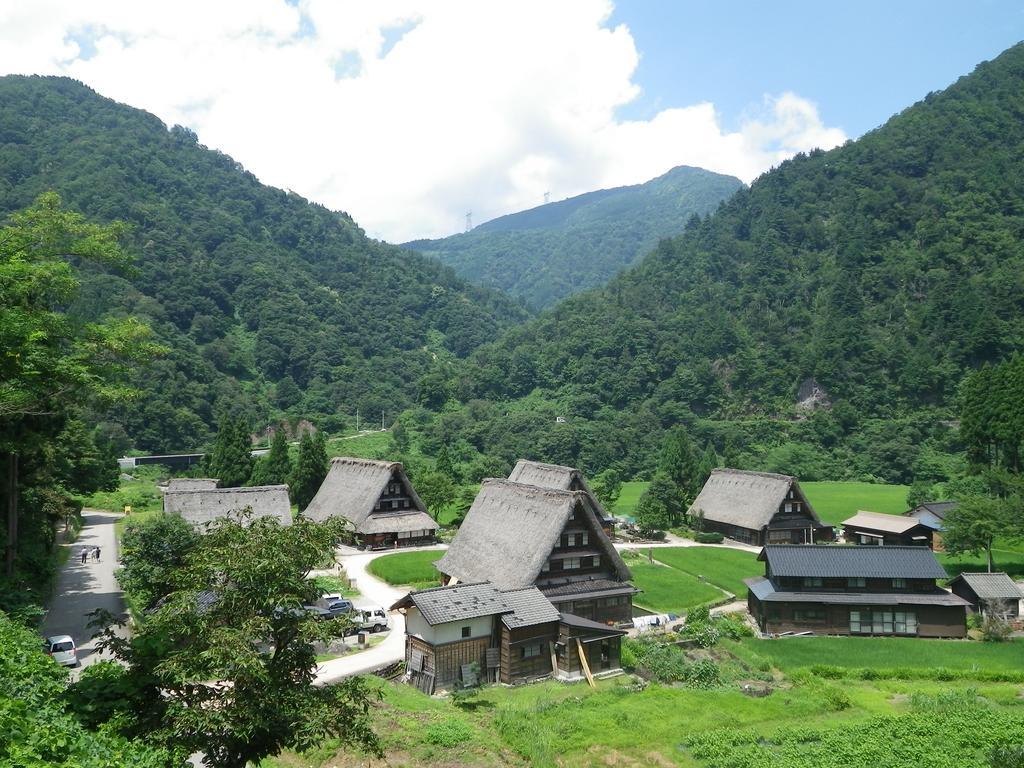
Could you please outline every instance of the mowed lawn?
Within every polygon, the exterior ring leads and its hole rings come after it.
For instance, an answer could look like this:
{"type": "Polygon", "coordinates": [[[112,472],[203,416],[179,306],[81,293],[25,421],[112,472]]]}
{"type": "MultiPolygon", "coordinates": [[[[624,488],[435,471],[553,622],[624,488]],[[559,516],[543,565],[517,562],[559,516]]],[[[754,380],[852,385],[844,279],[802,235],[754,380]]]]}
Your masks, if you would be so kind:
{"type": "Polygon", "coordinates": [[[1024,672],[1024,640],[1020,639],[1002,643],[990,643],[933,639],[862,637],[809,637],[766,640],[750,638],[739,641],[742,647],[770,660],[773,665],[784,671],[821,664],[853,668],[943,668],[953,670],[993,672],[1024,672]]]}
{"type": "Polygon", "coordinates": [[[678,570],[695,577],[703,576],[706,581],[744,599],[748,590],[742,579],[763,575],[764,566],[756,560],[756,555],[746,551],[713,547],[683,547],[663,548],[654,550],[654,558],[678,570]]]}
{"type": "Polygon", "coordinates": [[[800,486],[822,521],[827,524],[837,525],[861,510],[892,514],[901,514],[907,510],[906,498],[909,487],[904,485],[891,485],[860,482],[801,482],[800,486]]]}
{"type": "Polygon", "coordinates": [[[634,604],[657,613],[683,613],[697,606],[720,602],[726,598],[722,591],[710,584],[702,582],[693,575],[668,566],[635,561],[628,564],[634,576],[633,585],[643,591],[633,597],[634,604]]]}
{"type": "Polygon", "coordinates": [[[442,557],[444,553],[436,550],[428,550],[393,554],[381,557],[370,562],[367,569],[373,575],[392,585],[439,586],[440,573],[434,568],[433,563],[442,557]]]}

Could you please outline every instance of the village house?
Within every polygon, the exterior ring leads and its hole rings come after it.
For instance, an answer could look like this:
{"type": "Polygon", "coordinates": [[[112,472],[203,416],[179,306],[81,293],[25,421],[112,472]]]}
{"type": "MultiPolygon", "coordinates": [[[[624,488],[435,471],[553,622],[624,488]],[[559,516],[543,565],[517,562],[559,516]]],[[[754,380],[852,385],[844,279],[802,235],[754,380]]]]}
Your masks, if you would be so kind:
{"type": "Polygon", "coordinates": [[[745,543],[757,545],[776,544],[809,544],[830,541],[835,537],[832,527],[822,523],[794,477],[776,474],[730,469],[714,469],[687,513],[691,522],[703,518],[703,531],[722,533],[726,537],[745,543]]]}
{"type": "Polygon", "coordinates": [[[304,517],[321,522],[333,517],[343,518],[351,524],[358,545],[370,549],[403,547],[435,543],[438,524],[431,518],[408,478],[401,463],[346,457],[333,458],[328,473],[316,495],[302,513],[304,517]]]}
{"type": "MultiPolygon", "coordinates": [[[[274,517],[284,526],[292,525],[292,517],[287,485],[260,486],[233,488],[176,486],[172,484],[163,495],[163,508],[165,513],[177,514],[198,528],[217,519],[246,510],[251,510],[251,519],[274,517]]],[[[214,484],[218,481],[210,480],[205,482],[214,484]]]]}
{"type": "Polygon", "coordinates": [[[164,491],[169,492],[199,490],[208,490],[218,488],[221,480],[212,478],[174,478],[169,480],[164,491]]]}
{"type": "Polygon", "coordinates": [[[391,607],[404,613],[406,620],[406,667],[410,683],[427,693],[480,682],[514,684],[550,677],[567,680],[598,676],[619,671],[621,638],[625,632],[578,617],[559,613],[535,586],[502,591],[490,583],[464,583],[411,592],[391,607]]]}
{"type": "Polygon", "coordinates": [[[799,545],[767,545],[757,558],[765,563],[765,576],[744,580],[748,587],[748,607],[762,632],[767,634],[804,633],[827,635],[897,635],[923,637],[966,637],[966,600],[937,586],[936,579],[945,579],[947,575],[931,550],[920,546],[869,547],[846,545],[811,547],[799,545]]]}
{"type": "Polygon", "coordinates": [[[547,488],[584,492],[588,494],[602,527],[608,535],[613,535],[614,521],[592,491],[582,473],[575,468],[520,459],[511,472],[508,479],[513,482],[547,488]]]}
{"type": "Polygon", "coordinates": [[[632,575],[601,526],[598,510],[588,492],[539,487],[501,479],[486,479],[457,534],[442,558],[436,564],[445,584],[489,582],[502,591],[536,586],[562,612],[603,624],[629,623],[632,618],[632,595],[638,591],[628,582],[632,575]]]}
{"type": "Polygon", "coordinates": [[[914,517],[863,511],[858,511],[854,516],[842,522],[845,542],[861,545],[894,545],[931,547],[933,530],[914,517]]]}
{"type": "Polygon", "coordinates": [[[1005,615],[1012,620],[1016,620],[1020,615],[1020,603],[1024,595],[1019,587],[1006,573],[996,572],[994,573],[961,573],[949,582],[951,591],[965,600],[970,604],[970,611],[984,615],[992,611],[1005,615]]]}
{"type": "Polygon", "coordinates": [[[957,501],[938,501],[936,502],[926,502],[904,513],[905,516],[915,518],[923,525],[932,530],[932,550],[939,552],[944,550],[942,539],[942,532],[945,526],[945,516],[959,506],[957,501]]]}

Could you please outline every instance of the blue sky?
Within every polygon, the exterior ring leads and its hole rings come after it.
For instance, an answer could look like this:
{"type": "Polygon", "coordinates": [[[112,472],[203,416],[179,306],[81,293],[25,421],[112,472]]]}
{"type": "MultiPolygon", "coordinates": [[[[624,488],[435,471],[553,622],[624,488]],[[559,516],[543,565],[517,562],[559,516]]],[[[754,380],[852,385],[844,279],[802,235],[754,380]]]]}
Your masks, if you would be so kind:
{"type": "Polygon", "coordinates": [[[1024,38],[1024,2],[924,0],[863,0],[831,3],[784,0],[778,2],[618,0],[610,23],[626,23],[642,56],[634,79],[645,92],[618,114],[626,119],[647,119],[664,107],[710,101],[719,109],[725,128],[736,128],[744,114],[761,103],[763,95],[791,91],[816,103],[823,120],[855,138],[883,123],[890,116],[969,72],[981,61],[992,58],[1024,38]]]}

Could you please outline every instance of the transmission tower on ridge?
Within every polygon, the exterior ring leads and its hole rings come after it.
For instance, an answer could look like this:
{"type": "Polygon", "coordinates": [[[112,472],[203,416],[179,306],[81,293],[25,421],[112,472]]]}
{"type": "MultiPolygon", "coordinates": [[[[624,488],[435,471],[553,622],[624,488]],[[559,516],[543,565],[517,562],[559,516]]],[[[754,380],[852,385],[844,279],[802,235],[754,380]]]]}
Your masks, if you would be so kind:
{"type": "Polygon", "coordinates": [[[550,192],[548,191],[547,190],[544,194],[544,203],[547,204],[549,203],[550,192]]]}
{"type": "Polygon", "coordinates": [[[468,232],[472,230],[472,211],[468,211],[466,214],[466,218],[465,231],[468,232]]]}

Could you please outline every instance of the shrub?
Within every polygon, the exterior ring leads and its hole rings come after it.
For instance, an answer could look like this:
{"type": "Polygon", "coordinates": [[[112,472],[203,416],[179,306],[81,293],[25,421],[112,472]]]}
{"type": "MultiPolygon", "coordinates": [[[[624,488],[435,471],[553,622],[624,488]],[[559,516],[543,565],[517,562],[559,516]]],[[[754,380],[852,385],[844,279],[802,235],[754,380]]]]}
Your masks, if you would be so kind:
{"type": "Polygon", "coordinates": [[[687,686],[692,688],[709,689],[717,686],[721,684],[721,676],[718,666],[711,661],[706,659],[700,660],[689,666],[686,672],[685,680],[687,686]]]}
{"type": "Polygon", "coordinates": [[[699,532],[694,535],[694,540],[699,543],[708,544],[719,544],[723,542],[724,538],[723,534],[715,532],[699,532]]]}

